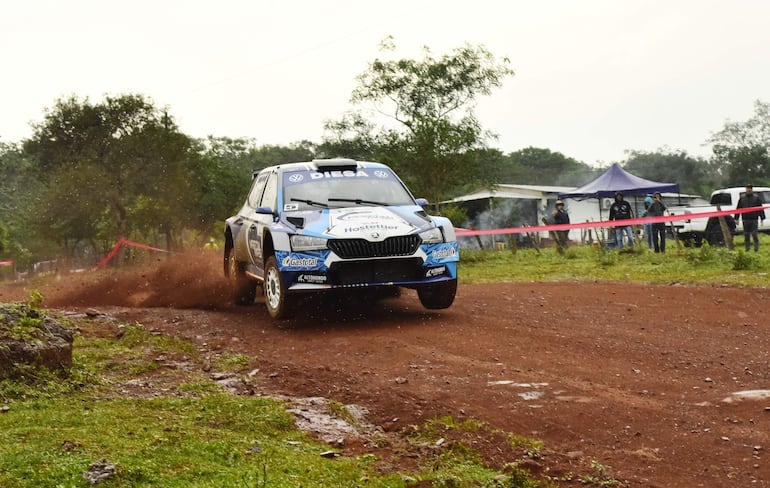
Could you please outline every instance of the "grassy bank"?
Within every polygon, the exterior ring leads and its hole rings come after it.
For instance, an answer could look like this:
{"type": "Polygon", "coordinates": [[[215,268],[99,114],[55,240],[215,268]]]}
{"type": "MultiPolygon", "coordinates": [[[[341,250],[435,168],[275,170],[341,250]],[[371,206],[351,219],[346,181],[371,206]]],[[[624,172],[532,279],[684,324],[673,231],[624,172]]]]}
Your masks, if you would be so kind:
{"type": "Polygon", "coordinates": [[[460,283],[481,283],[507,281],[559,281],[606,280],[661,284],[724,284],[740,286],[767,286],[770,269],[770,237],[763,235],[759,252],[744,252],[742,244],[732,251],[722,247],[687,248],[669,240],[666,254],[655,253],[642,246],[621,251],[603,249],[585,245],[573,245],[560,254],[554,247],[541,249],[497,250],[461,250],[460,283]]]}
{"type": "MultiPolygon", "coordinates": [[[[467,426],[453,424],[450,418],[414,428],[413,434],[392,439],[380,434],[370,439],[378,447],[362,455],[349,456],[297,429],[284,401],[228,392],[214,378],[235,378],[244,383],[258,360],[229,350],[216,357],[204,357],[193,343],[149,332],[140,324],[115,324],[109,319],[63,318],[76,333],[72,368],[65,374],[32,367],[23,368],[21,378],[0,381],[0,487],[91,487],[85,476],[109,473],[97,486],[114,487],[393,487],[426,486],[419,483],[430,480],[428,486],[534,487],[547,485],[531,480],[513,465],[506,475],[484,467],[482,456],[459,440],[439,449],[426,449],[455,432],[458,440],[467,426]],[[406,468],[398,463],[400,456],[421,453],[406,468]]],[[[326,414],[351,420],[345,406],[330,400],[326,414]]],[[[511,449],[530,452],[537,443],[511,438],[511,449]]]]}

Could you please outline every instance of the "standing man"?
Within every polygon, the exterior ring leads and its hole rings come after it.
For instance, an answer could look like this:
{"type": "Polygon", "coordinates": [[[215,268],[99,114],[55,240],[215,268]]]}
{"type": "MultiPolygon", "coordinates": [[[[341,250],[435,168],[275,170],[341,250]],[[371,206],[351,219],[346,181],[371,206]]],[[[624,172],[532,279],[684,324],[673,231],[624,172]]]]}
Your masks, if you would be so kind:
{"type": "MultiPolygon", "coordinates": [[[[620,192],[616,192],[614,202],[610,208],[609,216],[609,220],[615,220],[615,221],[632,219],[633,215],[633,212],[630,204],[624,200],[623,194],[620,192]]],[[[616,244],[620,250],[624,248],[623,234],[625,233],[628,237],[630,247],[634,246],[633,228],[629,225],[620,225],[615,227],[615,234],[616,244]]]]}
{"type": "MultiPolygon", "coordinates": [[[[570,220],[569,216],[564,206],[564,202],[561,200],[557,200],[555,204],[555,209],[552,214],[553,220],[555,224],[569,224],[570,220]]],[[[562,231],[556,231],[556,234],[559,241],[559,245],[563,248],[567,246],[568,242],[568,230],[564,230],[562,231]]]]}
{"type": "MultiPolygon", "coordinates": [[[[765,217],[765,213],[763,209],[758,210],[735,215],[736,222],[742,218],[743,222],[743,227],[745,251],[750,251],[750,238],[753,238],[754,247],[754,251],[757,252],[759,247],[758,224],[758,219],[764,221],[765,217]]],[[[745,188],[745,192],[739,199],[736,209],[758,207],[763,206],[763,202],[760,196],[753,193],[753,185],[747,184],[745,188]]]]}
{"type": "MultiPolygon", "coordinates": [[[[666,228],[666,224],[663,222],[652,223],[652,238],[655,253],[665,253],[666,235],[665,237],[666,228]]],[[[647,215],[651,217],[657,217],[662,216],[666,213],[666,208],[662,201],[662,196],[660,192],[656,192],[653,197],[653,201],[650,205],[647,211],[647,215]]]]}

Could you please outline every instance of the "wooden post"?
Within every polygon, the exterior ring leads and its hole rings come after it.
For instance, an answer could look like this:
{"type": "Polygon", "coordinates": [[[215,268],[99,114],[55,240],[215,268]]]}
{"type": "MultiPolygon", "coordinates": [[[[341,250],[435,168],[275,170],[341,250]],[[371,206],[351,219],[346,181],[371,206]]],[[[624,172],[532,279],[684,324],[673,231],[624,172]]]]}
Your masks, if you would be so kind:
{"type": "MultiPolygon", "coordinates": [[[[730,250],[734,250],[734,245],[733,236],[731,231],[727,224],[724,216],[719,216],[718,219],[723,236],[726,247],[730,250]]],[[[721,212],[721,206],[717,205],[716,209],[721,212]]]]}

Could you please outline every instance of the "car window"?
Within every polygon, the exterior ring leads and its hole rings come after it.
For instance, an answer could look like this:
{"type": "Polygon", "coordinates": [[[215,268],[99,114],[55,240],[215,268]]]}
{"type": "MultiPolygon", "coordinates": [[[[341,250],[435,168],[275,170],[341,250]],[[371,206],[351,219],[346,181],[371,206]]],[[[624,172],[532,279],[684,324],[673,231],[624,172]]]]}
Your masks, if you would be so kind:
{"type": "Polygon", "coordinates": [[[264,192],[259,206],[264,207],[268,207],[273,210],[277,210],[276,204],[278,187],[277,176],[274,172],[268,178],[266,183],[264,192]]]}
{"type": "Polygon", "coordinates": [[[256,178],[249,193],[247,201],[248,205],[253,208],[257,208],[261,199],[269,172],[261,172],[256,178]]]}
{"type": "Polygon", "coordinates": [[[726,192],[722,193],[717,193],[711,196],[711,205],[728,205],[728,206],[733,204],[731,194],[726,192]]]}
{"type": "Polygon", "coordinates": [[[761,198],[762,202],[766,204],[770,202],[770,191],[760,191],[755,193],[761,198]]]}

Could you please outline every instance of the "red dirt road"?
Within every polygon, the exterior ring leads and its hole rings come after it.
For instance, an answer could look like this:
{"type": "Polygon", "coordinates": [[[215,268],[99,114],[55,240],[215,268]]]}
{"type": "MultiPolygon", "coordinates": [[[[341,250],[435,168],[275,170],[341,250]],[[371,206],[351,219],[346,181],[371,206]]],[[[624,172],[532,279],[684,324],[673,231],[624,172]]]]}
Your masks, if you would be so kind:
{"type": "MultiPolygon", "coordinates": [[[[98,273],[39,285],[49,308],[66,310],[96,308],[126,322],[138,321],[147,327],[190,339],[218,351],[229,349],[257,357],[259,393],[322,397],[368,407],[371,422],[395,433],[439,415],[480,419],[503,431],[543,440],[552,457],[528,467],[559,477],[572,470],[583,473],[592,460],[610,469],[613,477],[635,487],[770,487],[770,294],[767,289],[723,287],[647,286],[624,283],[510,283],[460,286],[454,307],[440,312],[423,310],[413,292],[371,304],[343,301],[302,303],[295,320],[279,323],[270,320],[260,300],[252,307],[229,307],[218,260],[197,258],[195,263],[160,262],[146,270],[98,273]]],[[[22,300],[26,292],[20,287],[0,287],[0,301],[22,300]]],[[[503,452],[489,450],[489,462],[499,467],[510,461],[503,452]]]]}

